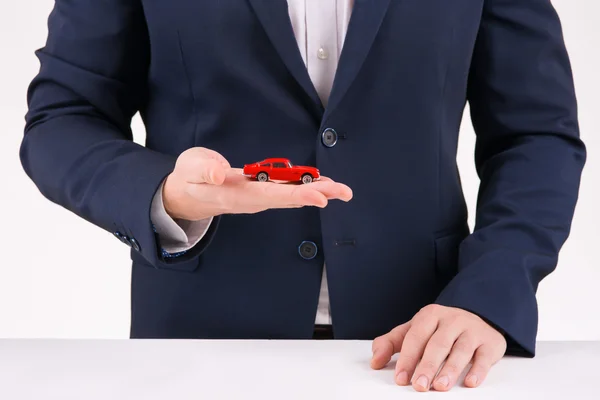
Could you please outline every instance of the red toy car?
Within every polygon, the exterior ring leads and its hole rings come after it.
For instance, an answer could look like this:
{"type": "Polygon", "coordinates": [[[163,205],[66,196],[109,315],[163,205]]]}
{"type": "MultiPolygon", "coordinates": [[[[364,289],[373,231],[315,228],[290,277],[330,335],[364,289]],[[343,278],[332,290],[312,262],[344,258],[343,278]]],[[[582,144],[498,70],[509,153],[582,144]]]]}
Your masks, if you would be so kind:
{"type": "Polygon", "coordinates": [[[317,168],[306,166],[299,166],[293,165],[288,159],[282,158],[270,158],[256,163],[244,165],[243,171],[243,175],[264,183],[270,179],[274,180],[291,181],[300,181],[305,184],[311,183],[312,181],[320,179],[320,173],[317,168]]]}

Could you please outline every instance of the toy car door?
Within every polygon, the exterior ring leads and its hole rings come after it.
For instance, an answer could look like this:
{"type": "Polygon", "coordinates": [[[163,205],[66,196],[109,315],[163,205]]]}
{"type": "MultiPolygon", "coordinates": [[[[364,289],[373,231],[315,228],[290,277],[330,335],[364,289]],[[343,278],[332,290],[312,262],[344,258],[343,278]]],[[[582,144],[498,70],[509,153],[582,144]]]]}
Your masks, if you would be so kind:
{"type": "Polygon", "coordinates": [[[289,180],[289,171],[288,167],[285,163],[281,162],[273,162],[272,164],[271,175],[271,179],[278,180],[289,180]]]}

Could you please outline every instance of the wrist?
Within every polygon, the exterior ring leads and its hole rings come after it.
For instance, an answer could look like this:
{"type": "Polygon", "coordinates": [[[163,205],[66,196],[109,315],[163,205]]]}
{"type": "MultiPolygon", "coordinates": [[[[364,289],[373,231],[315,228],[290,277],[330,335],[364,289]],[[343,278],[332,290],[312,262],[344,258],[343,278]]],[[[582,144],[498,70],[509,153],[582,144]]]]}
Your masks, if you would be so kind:
{"type": "MultiPolygon", "coordinates": [[[[165,179],[162,189],[162,199],[164,210],[172,219],[177,220],[198,221],[214,217],[227,213],[228,209],[220,202],[215,205],[214,202],[209,204],[204,203],[187,192],[188,184],[183,182],[172,173],[165,179]]],[[[207,184],[190,184],[193,185],[209,185],[207,184]]]]}
{"type": "Polygon", "coordinates": [[[171,218],[176,219],[185,219],[179,211],[179,206],[180,201],[177,200],[178,195],[174,195],[177,191],[172,174],[169,174],[165,180],[162,189],[162,200],[164,208],[167,213],[171,218]]]}

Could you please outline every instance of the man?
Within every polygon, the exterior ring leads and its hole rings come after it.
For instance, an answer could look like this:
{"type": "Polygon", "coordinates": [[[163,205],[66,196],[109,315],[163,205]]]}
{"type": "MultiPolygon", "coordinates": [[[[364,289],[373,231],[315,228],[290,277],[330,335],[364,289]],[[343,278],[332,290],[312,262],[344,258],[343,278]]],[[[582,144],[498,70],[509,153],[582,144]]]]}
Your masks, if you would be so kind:
{"type": "Polygon", "coordinates": [[[549,0],[347,0],[240,0],[236,1],[58,0],[50,18],[48,44],[38,52],[42,68],[30,87],[26,133],[20,153],[24,168],[46,197],[108,231],[132,249],[132,338],[299,338],[374,339],[371,366],[380,369],[399,351],[395,382],[420,390],[450,390],[471,361],[464,383],[471,388],[481,384],[492,365],[506,353],[534,356],[537,319],[535,292],[540,281],[556,267],[558,252],[568,235],[586,152],[579,138],[573,82],[559,20],[549,0]],[[475,160],[481,182],[474,233],[470,233],[456,162],[457,135],[466,100],[470,106],[477,137],[475,160]],[[287,157],[294,163],[317,166],[327,178],[305,185],[250,181],[238,167],[270,157],[287,157]],[[139,110],[147,128],[146,148],[131,142],[130,120],[139,110]]]}

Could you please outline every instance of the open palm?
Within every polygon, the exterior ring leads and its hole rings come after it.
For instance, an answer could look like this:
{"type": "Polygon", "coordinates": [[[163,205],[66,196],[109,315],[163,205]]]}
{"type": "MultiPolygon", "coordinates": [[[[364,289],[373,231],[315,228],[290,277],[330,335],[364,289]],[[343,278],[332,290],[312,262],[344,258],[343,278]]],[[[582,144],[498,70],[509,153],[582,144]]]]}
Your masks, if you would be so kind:
{"type": "Polygon", "coordinates": [[[348,202],[352,197],[352,190],[347,186],[322,176],[321,180],[307,184],[266,182],[257,182],[242,175],[242,169],[232,168],[227,160],[217,152],[203,148],[192,148],[183,153],[179,158],[174,171],[166,180],[163,193],[165,207],[172,217],[190,220],[198,220],[222,214],[244,214],[255,213],[269,209],[296,208],[308,206],[325,207],[329,200],[337,199],[348,202]]]}

